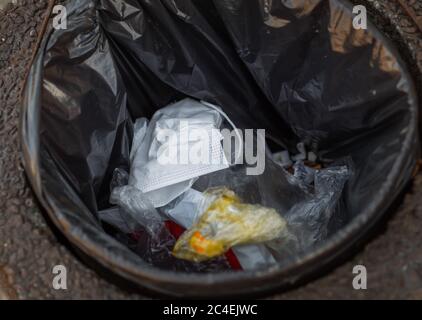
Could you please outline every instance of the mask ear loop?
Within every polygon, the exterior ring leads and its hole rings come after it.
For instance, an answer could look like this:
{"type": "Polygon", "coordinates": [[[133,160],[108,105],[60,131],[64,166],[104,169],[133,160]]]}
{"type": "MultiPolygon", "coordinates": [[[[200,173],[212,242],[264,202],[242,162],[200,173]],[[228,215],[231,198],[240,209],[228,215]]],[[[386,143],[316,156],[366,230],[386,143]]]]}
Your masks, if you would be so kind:
{"type": "Polygon", "coordinates": [[[239,160],[243,157],[243,152],[244,146],[243,139],[240,133],[239,134],[239,130],[236,126],[224,111],[223,111],[217,106],[202,100],[201,103],[206,106],[216,111],[223,116],[224,120],[225,118],[231,127],[232,127],[236,134],[241,146],[238,153],[234,164],[237,164],[239,160]]]}

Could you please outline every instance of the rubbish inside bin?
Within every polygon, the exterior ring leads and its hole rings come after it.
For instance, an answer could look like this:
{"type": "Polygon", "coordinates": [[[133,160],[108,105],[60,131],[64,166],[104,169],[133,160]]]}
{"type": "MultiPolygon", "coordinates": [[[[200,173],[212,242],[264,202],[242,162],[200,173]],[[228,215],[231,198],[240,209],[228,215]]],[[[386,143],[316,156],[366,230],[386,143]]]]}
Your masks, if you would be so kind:
{"type": "Polygon", "coordinates": [[[151,202],[154,207],[163,207],[188,190],[199,176],[228,168],[228,162],[225,158],[224,152],[220,143],[222,138],[217,130],[221,125],[222,120],[220,112],[191,99],[186,99],[158,111],[153,117],[146,130],[142,127],[135,135],[136,140],[132,149],[133,154],[129,184],[144,194],[151,202]],[[197,149],[205,154],[206,158],[203,163],[194,163],[189,161],[190,149],[197,149]],[[145,136],[141,136],[145,130],[145,136]],[[204,131],[205,137],[201,135],[204,131]]]}
{"type": "MultiPolygon", "coordinates": [[[[167,206],[160,209],[167,217],[184,228],[189,230],[196,223],[204,212],[204,205],[205,197],[202,192],[190,189],[182,196],[167,206]]],[[[233,253],[231,256],[236,258],[239,264],[239,267],[244,270],[255,270],[277,264],[269,250],[263,245],[243,245],[233,248],[233,253]]]]}
{"type": "MultiPolygon", "coordinates": [[[[354,29],[352,5],[346,0],[278,1],[236,0],[230,1],[148,0],[66,0],[67,29],[54,28],[50,23],[42,37],[25,89],[21,130],[26,171],[39,199],[51,218],[72,244],[106,268],[140,285],[162,292],[183,295],[188,291],[198,296],[208,293],[245,293],[293,283],[332,261],[359,240],[387,210],[410,180],[419,152],[417,99],[412,81],[402,60],[388,40],[368,22],[368,29],[354,29]],[[286,221],[284,236],[266,242],[237,245],[214,260],[195,262],[177,258],[172,254],[177,241],[198,225],[207,210],[197,210],[196,200],[214,188],[231,190],[245,204],[267,208],[286,221]],[[167,169],[154,174],[155,155],[148,153],[162,146],[164,151],[172,144],[162,144],[154,127],[163,120],[170,108],[180,104],[188,113],[199,108],[207,116],[205,122],[222,134],[223,140],[210,146],[220,154],[226,130],[238,129],[231,139],[235,142],[240,131],[245,142],[243,160],[231,148],[222,148],[230,165],[206,166],[200,176],[188,170],[182,172],[183,181],[167,175],[167,169]],[[147,178],[134,182],[135,170],[147,178]],[[248,141],[248,129],[253,132],[248,141]]],[[[192,113],[180,118],[198,119],[192,113]]],[[[186,139],[187,145],[196,145],[193,140],[186,139]]]]}
{"type": "MultiPolygon", "coordinates": [[[[245,165],[229,164],[227,159],[232,159],[232,154],[225,155],[222,145],[223,136],[217,128],[222,127],[221,109],[190,99],[185,99],[159,110],[153,117],[150,123],[145,119],[138,119],[135,124],[134,140],[131,151],[131,170],[129,174],[117,168],[111,183],[111,204],[118,205],[121,212],[112,211],[118,218],[111,217],[111,212],[103,213],[101,218],[119,228],[122,233],[127,233],[129,225],[133,225],[133,219],[148,232],[151,239],[146,245],[157,247],[162,243],[161,250],[169,250],[168,245],[173,239],[165,224],[166,218],[187,229],[178,240],[171,251],[174,257],[198,263],[221,257],[231,249],[243,270],[252,270],[273,265],[277,262],[270,250],[276,251],[276,257],[293,256],[305,251],[328,236],[327,228],[349,175],[348,167],[334,168],[318,171],[305,165],[302,161],[306,159],[308,154],[304,143],[298,143],[299,154],[287,160],[283,151],[284,163],[276,164],[277,153],[265,161],[272,164],[267,167],[272,179],[276,181],[278,191],[296,193],[294,201],[267,193],[268,187],[261,175],[249,177],[245,165]],[[258,204],[245,204],[232,190],[228,189],[229,184],[238,192],[262,195],[258,201],[276,204],[280,211],[258,204]],[[181,163],[182,155],[193,147],[208,155],[203,164],[192,163],[189,156],[181,163]],[[283,169],[283,165],[295,162],[293,176],[283,169]],[[290,234],[289,227],[283,217],[287,217],[294,232],[290,234]],[[283,242],[290,239],[289,248],[283,249],[283,242]],[[118,220],[130,217],[126,224],[118,220]],[[197,188],[203,192],[192,189],[193,184],[197,188]]],[[[255,143],[265,143],[264,137],[256,136],[255,143]]],[[[230,148],[231,153],[240,153],[234,148],[230,148]]],[[[144,248],[149,255],[153,248],[144,248]]],[[[235,124],[225,116],[235,130],[235,124]]],[[[265,152],[270,152],[267,146],[265,152]]]]}
{"type": "Polygon", "coordinates": [[[173,252],[176,257],[197,262],[220,256],[229,249],[237,245],[265,243],[281,237],[286,227],[286,222],[276,210],[263,207],[242,203],[233,191],[223,188],[209,190],[204,193],[204,201],[201,210],[205,210],[195,225],[178,240],[173,252]]]}
{"type": "MultiPolygon", "coordinates": [[[[177,271],[194,272],[214,272],[226,270],[233,268],[230,264],[227,257],[220,257],[198,264],[194,264],[176,259],[172,256],[171,251],[181,233],[171,231],[178,226],[171,225],[163,219],[152,205],[146,195],[134,187],[127,185],[128,179],[128,174],[116,168],[111,185],[112,189],[111,202],[119,206],[98,212],[100,220],[114,228],[113,233],[118,240],[126,245],[133,251],[141,256],[152,265],[164,268],[170,268],[177,271]]],[[[233,264],[237,266],[237,260],[233,264]]]]}

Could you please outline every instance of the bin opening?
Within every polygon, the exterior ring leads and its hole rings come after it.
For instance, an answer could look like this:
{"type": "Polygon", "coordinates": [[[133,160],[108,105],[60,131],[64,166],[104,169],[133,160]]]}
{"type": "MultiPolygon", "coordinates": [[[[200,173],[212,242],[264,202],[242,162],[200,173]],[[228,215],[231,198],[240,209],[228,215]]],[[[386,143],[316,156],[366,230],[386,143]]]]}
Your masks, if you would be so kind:
{"type": "MultiPolygon", "coordinates": [[[[151,268],[189,273],[223,273],[243,270],[237,246],[230,247],[215,259],[198,262],[178,259],[169,251],[188,228],[170,219],[165,219],[159,247],[143,227],[129,228],[131,232],[122,232],[119,207],[109,201],[114,186],[125,186],[123,182],[131,172],[131,156],[140,118],[151,120],[159,110],[188,98],[198,102],[205,101],[219,107],[239,129],[264,129],[266,133],[266,166],[263,174],[239,180],[244,166],[236,166],[200,177],[190,187],[201,194],[220,186],[220,196],[229,194],[240,203],[276,209],[287,223],[291,237],[283,237],[285,252],[275,250],[281,237],[263,251],[261,242],[253,250],[265,260],[269,252],[280,270],[294,265],[299,259],[328,243],[342,231],[350,237],[358,229],[356,221],[385,211],[410,178],[417,156],[416,101],[411,81],[399,57],[386,39],[371,25],[366,29],[354,29],[352,7],[348,2],[339,0],[279,1],[238,0],[224,1],[69,0],[64,2],[67,13],[67,29],[50,29],[45,35],[29,76],[25,92],[24,147],[28,174],[44,206],[71,242],[106,265],[112,265],[123,277],[131,269],[131,281],[139,275],[139,282],[148,283],[141,275],[151,268]],[[299,161],[310,159],[322,166],[307,183],[302,180],[310,168],[299,161]],[[306,159],[297,158],[290,172],[279,163],[286,160],[286,150],[292,155],[302,154],[305,147],[306,159]],[[325,228],[319,228],[322,220],[327,219],[325,228]],[[316,207],[319,216],[312,215],[316,207]],[[314,246],[303,245],[315,241],[314,246]]],[[[185,192],[178,204],[189,206],[198,194],[185,192]]],[[[249,270],[275,270],[266,265],[245,268],[249,270]]],[[[193,233],[191,240],[203,245],[206,241],[193,233]]],[[[167,218],[178,209],[174,204],[167,212],[167,218]]],[[[258,209],[249,206],[251,216],[258,209]]]]}

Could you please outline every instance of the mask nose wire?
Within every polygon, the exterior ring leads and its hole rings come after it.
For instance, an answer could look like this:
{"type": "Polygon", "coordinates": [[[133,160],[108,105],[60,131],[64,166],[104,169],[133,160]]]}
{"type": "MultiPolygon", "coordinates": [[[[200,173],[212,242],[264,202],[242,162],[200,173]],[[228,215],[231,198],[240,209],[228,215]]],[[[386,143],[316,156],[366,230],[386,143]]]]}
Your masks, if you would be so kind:
{"type": "Polygon", "coordinates": [[[233,122],[224,111],[223,111],[218,107],[217,106],[202,100],[201,103],[206,106],[216,111],[223,116],[234,130],[240,144],[240,147],[235,160],[234,165],[235,163],[236,165],[243,155],[243,151],[244,147],[243,139],[239,131],[239,130],[233,122]]]}

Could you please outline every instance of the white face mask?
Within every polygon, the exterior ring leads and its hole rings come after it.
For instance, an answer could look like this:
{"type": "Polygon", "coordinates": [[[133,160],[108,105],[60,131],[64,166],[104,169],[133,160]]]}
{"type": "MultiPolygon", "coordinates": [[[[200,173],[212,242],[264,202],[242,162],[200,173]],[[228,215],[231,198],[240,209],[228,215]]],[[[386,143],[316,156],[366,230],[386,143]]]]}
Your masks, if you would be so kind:
{"type": "Polygon", "coordinates": [[[216,107],[203,104],[191,99],[186,99],[158,111],[153,117],[148,127],[145,137],[137,150],[133,150],[134,154],[129,184],[137,188],[147,196],[156,208],[166,205],[189,189],[198,177],[229,168],[229,163],[225,155],[221,142],[222,136],[219,130],[221,125],[223,112],[216,107]]]}

